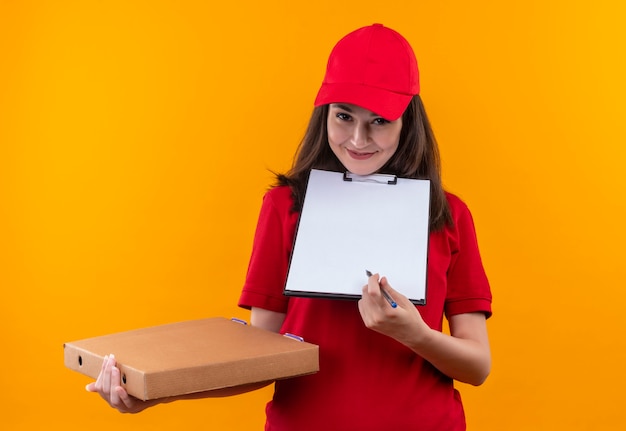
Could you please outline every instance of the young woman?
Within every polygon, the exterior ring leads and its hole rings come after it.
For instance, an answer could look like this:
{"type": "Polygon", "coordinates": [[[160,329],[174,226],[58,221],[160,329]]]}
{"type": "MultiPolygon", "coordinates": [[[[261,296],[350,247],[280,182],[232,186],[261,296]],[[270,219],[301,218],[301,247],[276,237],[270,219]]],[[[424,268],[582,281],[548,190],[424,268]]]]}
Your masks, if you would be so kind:
{"type": "MultiPolygon", "coordinates": [[[[276,381],[273,400],[268,403],[266,430],[377,430],[465,430],[465,419],[459,394],[454,387],[454,380],[480,386],[490,373],[491,359],[485,319],[491,315],[491,292],[480,257],[471,213],[460,199],[442,189],[437,145],[419,94],[419,74],[413,50],[400,34],[377,23],[351,32],[336,44],[328,61],[326,75],[316,99],[314,111],[291,171],[277,177],[278,184],[267,192],[263,200],[247,276],[238,305],[251,309],[251,324],[271,331],[295,333],[320,347],[320,371],[312,375],[276,381]],[[430,180],[431,195],[427,298],[425,306],[416,306],[393,288],[393,281],[375,274],[370,276],[359,301],[286,297],[283,293],[296,227],[304,196],[308,174],[313,168],[365,175],[379,173],[430,180]],[[393,309],[382,295],[384,289],[399,303],[393,309]],[[449,320],[450,336],[442,332],[444,315],[449,320]]],[[[106,358],[99,380],[87,388],[101,394],[112,406],[122,411],[139,411],[160,401],[142,403],[128,396],[119,385],[119,375],[114,358],[106,358]]],[[[232,393],[217,392],[193,395],[198,398],[232,393]]],[[[392,213],[380,223],[394,223],[392,213]]]]}

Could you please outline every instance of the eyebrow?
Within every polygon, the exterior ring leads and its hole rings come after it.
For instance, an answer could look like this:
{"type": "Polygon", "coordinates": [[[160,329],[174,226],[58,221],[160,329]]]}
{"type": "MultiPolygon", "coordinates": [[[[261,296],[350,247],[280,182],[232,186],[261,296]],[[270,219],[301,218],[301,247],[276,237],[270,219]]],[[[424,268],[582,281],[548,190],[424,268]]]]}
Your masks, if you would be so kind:
{"type": "MultiPolygon", "coordinates": [[[[336,104],[334,105],[338,108],[346,111],[351,113],[355,112],[347,105],[341,104],[336,104]]],[[[378,117],[383,118],[382,116],[373,112],[371,113],[371,117],[378,117]]]]}
{"type": "Polygon", "coordinates": [[[352,113],[353,111],[349,106],[341,104],[336,104],[335,106],[340,109],[345,110],[352,113]]]}

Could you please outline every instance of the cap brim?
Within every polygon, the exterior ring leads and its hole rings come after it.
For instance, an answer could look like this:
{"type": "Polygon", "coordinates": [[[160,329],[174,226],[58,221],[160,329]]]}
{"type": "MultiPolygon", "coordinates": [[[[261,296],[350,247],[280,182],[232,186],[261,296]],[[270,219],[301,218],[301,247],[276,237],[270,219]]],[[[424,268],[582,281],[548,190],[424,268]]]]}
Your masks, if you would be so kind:
{"type": "Polygon", "coordinates": [[[402,94],[360,84],[342,83],[328,84],[330,83],[323,83],[315,100],[314,106],[319,106],[332,103],[344,103],[353,104],[371,111],[387,120],[394,121],[401,117],[411,100],[413,95],[402,94]]]}

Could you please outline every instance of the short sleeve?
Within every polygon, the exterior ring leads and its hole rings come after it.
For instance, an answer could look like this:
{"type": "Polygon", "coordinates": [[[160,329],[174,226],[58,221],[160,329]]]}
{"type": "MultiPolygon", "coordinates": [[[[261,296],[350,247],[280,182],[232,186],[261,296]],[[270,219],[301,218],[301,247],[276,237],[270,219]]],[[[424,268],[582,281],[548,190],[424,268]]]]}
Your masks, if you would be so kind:
{"type": "Polygon", "coordinates": [[[488,279],[485,272],[479,251],[473,218],[467,206],[457,197],[450,195],[448,199],[450,205],[454,223],[452,240],[452,257],[448,273],[448,289],[445,308],[445,312],[448,317],[453,315],[474,312],[482,312],[489,318],[492,313],[492,295],[488,279]]]}
{"type": "Polygon", "coordinates": [[[240,307],[246,308],[257,307],[278,312],[286,312],[288,299],[283,293],[297,220],[298,214],[290,211],[292,203],[291,194],[289,187],[277,187],[267,192],[264,196],[258,220],[245,283],[238,303],[240,307]]]}

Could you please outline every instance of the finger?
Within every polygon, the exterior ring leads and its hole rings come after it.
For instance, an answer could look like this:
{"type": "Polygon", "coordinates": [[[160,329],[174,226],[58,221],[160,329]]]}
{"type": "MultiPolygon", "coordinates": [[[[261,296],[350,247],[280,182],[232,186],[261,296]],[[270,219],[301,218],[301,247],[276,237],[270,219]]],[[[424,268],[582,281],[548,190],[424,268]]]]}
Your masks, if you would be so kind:
{"type": "Polygon", "coordinates": [[[126,408],[127,409],[131,410],[134,408],[136,400],[129,395],[128,394],[124,388],[120,386],[114,389],[119,400],[123,403],[126,408]]]}
{"type": "Polygon", "coordinates": [[[367,289],[369,294],[373,294],[375,297],[380,291],[380,275],[377,273],[372,275],[372,276],[368,278],[367,289]]]}
{"type": "Polygon", "coordinates": [[[388,307],[387,303],[391,304],[392,302],[395,304],[394,300],[390,298],[389,301],[387,298],[390,292],[383,285],[383,281],[388,285],[386,277],[380,277],[379,274],[376,274],[376,280],[371,280],[372,282],[368,283],[368,287],[370,298],[380,307],[384,310],[388,307]]]}
{"type": "Polygon", "coordinates": [[[363,286],[362,295],[360,301],[364,307],[371,307],[378,302],[380,296],[381,296],[379,287],[374,286],[372,287],[369,283],[363,286]]]}
{"type": "Polygon", "coordinates": [[[92,388],[96,391],[100,390],[102,387],[102,381],[104,377],[107,361],[108,363],[108,355],[105,355],[103,359],[103,360],[100,372],[92,388]]]}
{"type": "Polygon", "coordinates": [[[110,382],[111,386],[110,392],[109,399],[111,405],[116,407],[120,405],[120,398],[118,393],[118,389],[121,384],[120,376],[120,372],[119,368],[115,366],[111,368],[111,378],[110,382]]]}
{"type": "Polygon", "coordinates": [[[111,371],[114,366],[116,362],[113,354],[110,354],[103,373],[102,386],[101,390],[103,394],[108,395],[111,389],[111,371]]]}
{"type": "Polygon", "coordinates": [[[384,276],[380,279],[380,283],[381,287],[383,287],[391,291],[392,290],[395,292],[392,287],[389,283],[387,279],[388,278],[384,276]]]}
{"type": "Polygon", "coordinates": [[[373,284],[377,285],[379,283],[380,275],[377,273],[373,274],[368,279],[368,286],[369,284],[373,284]]]}
{"type": "Polygon", "coordinates": [[[394,289],[389,283],[386,277],[382,277],[380,283],[381,289],[384,289],[396,302],[399,306],[403,303],[409,305],[413,305],[404,295],[394,289]]]}

